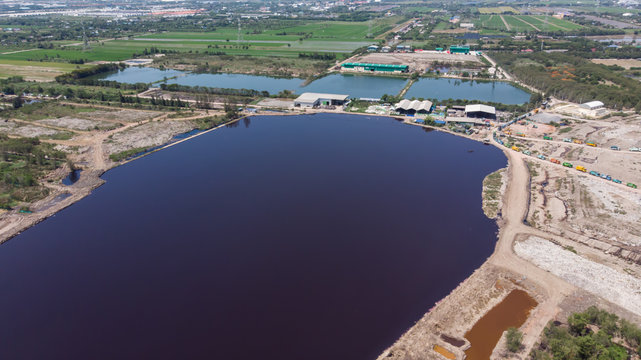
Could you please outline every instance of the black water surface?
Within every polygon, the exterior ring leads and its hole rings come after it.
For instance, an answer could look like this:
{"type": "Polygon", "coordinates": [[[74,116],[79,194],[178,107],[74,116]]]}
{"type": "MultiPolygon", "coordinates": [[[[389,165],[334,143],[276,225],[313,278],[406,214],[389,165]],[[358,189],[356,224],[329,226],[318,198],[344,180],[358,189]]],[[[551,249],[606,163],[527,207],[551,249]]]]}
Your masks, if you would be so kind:
{"type": "Polygon", "coordinates": [[[0,359],[373,359],[487,258],[495,245],[496,224],[484,217],[481,208],[481,184],[484,176],[507,163],[500,150],[444,133],[430,132],[386,118],[345,115],[318,115],[310,116],[263,116],[201,136],[106,172],[106,183],[90,196],[0,246],[0,359]]]}
{"type": "Polygon", "coordinates": [[[72,185],[78,181],[80,177],[81,169],[76,169],[78,170],[72,170],[68,175],[68,176],[62,179],[62,184],[67,186],[72,185]]]}

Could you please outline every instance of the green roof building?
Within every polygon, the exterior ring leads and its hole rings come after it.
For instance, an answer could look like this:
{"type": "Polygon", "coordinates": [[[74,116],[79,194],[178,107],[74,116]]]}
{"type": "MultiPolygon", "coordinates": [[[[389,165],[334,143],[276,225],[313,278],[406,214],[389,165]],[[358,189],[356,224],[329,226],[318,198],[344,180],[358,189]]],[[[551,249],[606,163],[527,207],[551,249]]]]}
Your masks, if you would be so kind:
{"type": "Polygon", "coordinates": [[[376,64],[364,63],[345,63],[341,65],[343,69],[347,69],[357,71],[382,72],[409,72],[409,65],[376,64]]]}
{"type": "Polygon", "coordinates": [[[450,53],[454,54],[456,53],[469,54],[470,50],[470,47],[468,46],[459,45],[457,46],[450,46],[450,53]]]}

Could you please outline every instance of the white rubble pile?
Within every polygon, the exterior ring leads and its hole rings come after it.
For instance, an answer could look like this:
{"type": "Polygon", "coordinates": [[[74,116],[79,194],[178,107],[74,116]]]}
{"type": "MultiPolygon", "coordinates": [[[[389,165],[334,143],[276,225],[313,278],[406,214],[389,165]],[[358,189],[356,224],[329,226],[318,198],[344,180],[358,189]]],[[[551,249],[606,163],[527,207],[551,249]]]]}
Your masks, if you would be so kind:
{"type": "Polygon", "coordinates": [[[531,237],[524,241],[516,243],[514,249],[517,255],[529,261],[576,286],[592,293],[641,316],[641,280],[627,274],[621,273],[609,267],[586,259],[549,241],[535,237],[531,237]]]}

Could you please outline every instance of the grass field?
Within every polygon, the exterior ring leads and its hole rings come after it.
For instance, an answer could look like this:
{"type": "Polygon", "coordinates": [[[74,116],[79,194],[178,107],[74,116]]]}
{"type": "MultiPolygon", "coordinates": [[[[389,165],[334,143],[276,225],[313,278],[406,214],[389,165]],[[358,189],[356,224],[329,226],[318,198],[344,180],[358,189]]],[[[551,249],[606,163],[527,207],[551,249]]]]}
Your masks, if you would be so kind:
{"type": "Polygon", "coordinates": [[[499,7],[484,7],[478,8],[478,11],[482,14],[501,14],[508,13],[519,14],[520,12],[514,8],[510,6],[501,6],[499,7]]]}
{"type": "Polygon", "coordinates": [[[173,50],[181,52],[202,52],[206,51],[223,52],[232,55],[274,56],[297,57],[299,53],[322,52],[349,53],[357,48],[373,43],[369,41],[341,41],[309,40],[285,42],[243,42],[239,44],[234,41],[227,42],[223,40],[208,41],[173,39],[140,39],[138,40],[119,40],[107,41],[100,45],[93,45],[89,50],[83,50],[81,46],[69,46],[64,48],[43,50],[43,49],[0,55],[0,62],[8,60],[59,61],[63,60],[108,61],[119,61],[129,59],[136,53],[140,54],[144,49],[153,47],[165,50],[173,50]]]}
{"type": "MultiPolygon", "coordinates": [[[[322,21],[305,23],[297,21],[291,21],[291,26],[285,26],[279,29],[262,30],[258,29],[242,29],[241,34],[244,41],[266,41],[287,42],[296,41],[303,37],[307,37],[312,40],[338,41],[342,42],[349,41],[367,41],[370,34],[370,39],[390,29],[404,19],[401,17],[389,17],[365,22],[322,21]]],[[[215,31],[203,33],[185,32],[171,32],[159,34],[151,34],[142,36],[138,38],[201,40],[225,40],[235,41],[238,36],[238,28],[220,28],[215,31]]]]}
{"type": "Polygon", "coordinates": [[[479,20],[476,24],[477,28],[482,29],[505,31],[508,30],[501,18],[501,16],[510,27],[510,31],[525,32],[548,31],[569,31],[579,29],[583,26],[566,20],[557,19],[551,16],[539,15],[481,15],[479,20]]]}
{"type": "Polygon", "coordinates": [[[22,76],[25,80],[34,81],[51,81],[58,75],[83,67],[87,65],[76,65],[67,63],[47,62],[39,62],[19,60],[0,59],[0,78],[7,78],[13,76],[22,76]]]}

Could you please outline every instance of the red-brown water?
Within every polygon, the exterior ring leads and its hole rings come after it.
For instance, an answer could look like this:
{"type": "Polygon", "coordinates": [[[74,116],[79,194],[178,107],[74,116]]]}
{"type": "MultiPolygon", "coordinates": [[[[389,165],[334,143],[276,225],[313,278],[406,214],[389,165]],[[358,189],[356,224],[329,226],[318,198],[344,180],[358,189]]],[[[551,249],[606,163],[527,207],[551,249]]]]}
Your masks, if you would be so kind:
{"type": "Polygon", "coordinates": [[[471,343],[471,347],[465,351],[466,356],[466,360],[489,360],[492,352],[497,343],[500,339],[504,331],[511,327],[519,328],[527,319],[531,310],[538,304],[526,291],[516,289],[509,293],[506,298],[493,308],[481,318],[465,336],[471,343]]]}

